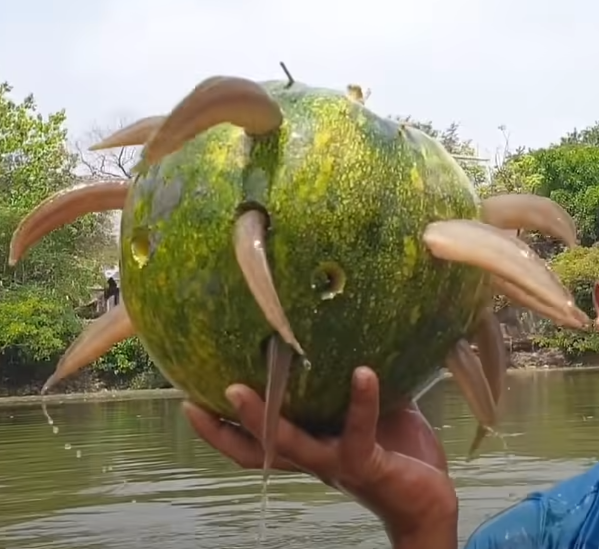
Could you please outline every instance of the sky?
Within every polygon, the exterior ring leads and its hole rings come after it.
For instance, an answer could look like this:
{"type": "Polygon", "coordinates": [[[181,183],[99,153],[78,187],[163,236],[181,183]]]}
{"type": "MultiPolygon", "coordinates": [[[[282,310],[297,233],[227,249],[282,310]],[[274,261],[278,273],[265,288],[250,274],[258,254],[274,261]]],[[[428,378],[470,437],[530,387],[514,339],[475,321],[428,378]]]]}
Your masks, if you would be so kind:
{"type": "Polygon", "coordinates": [[[16,100],[32,92],[43,114],[66,108],[70,138],[77,141],[94,126],[115,127],[120,120],[166,113],[201,80],[215,74],[243,76],[258,80],[284,78],[278,61],[284,61],[297,81],[321,87],[343,89],[351,82],[373,90],[367,105],[382,116],[394,114],[432,121],[439,128],[458,121],[463,136],[472,139],[480,155],[491,158],[505,145],[499,126],[506,126],[511,146],[546,146],[575,127],[582,128],[599,120],[599,3],[588,0],[365,0],[304,0],[297,2],[264,0],[99,0],[0,0],[0,80],[11,83],[16,100]]]}

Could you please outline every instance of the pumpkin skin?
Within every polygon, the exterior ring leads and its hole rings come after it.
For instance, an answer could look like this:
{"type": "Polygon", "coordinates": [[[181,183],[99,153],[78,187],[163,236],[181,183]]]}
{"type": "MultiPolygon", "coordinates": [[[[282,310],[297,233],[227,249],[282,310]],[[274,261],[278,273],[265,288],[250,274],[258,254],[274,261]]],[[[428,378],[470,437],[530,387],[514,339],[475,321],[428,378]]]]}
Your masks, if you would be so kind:
{"type": "Polygon", "coordinates": [[[384,119],[339,92],[283,82],[268,82],[261,84],[279,104],[285,118],[281,129],[266,137],[252,138],[236,127],[225,123],[197,136],[156,166],[142,167],[129,192],[121,220],[121,279],[123,300],[137,333],[156,365],[170,381],[196,403],[228,419],[236,419],[224,393],[231,383],[245,383],[264,395],[267,372],[265,355],[266,341],[273,331],[253,298],[236,260],[232,241],[235,218],[246,208],[260,208],[268,213],[270,225],[266,246],[274,283],[294,333],[306,353],[309,366],[298,357],[292,370],[282,414],[314,434],[338,433],[349,401],[351,373],[359,365],[370,365],[380,377],[382,413],[436,373],[453,344],[471,330],[478,311],[490,295],[487,275],[477,268],[433,259],[421,239],[428,222],[450,219],[480,219],[480,201],[468,177],[446,150],[435,140],[415,128],[384,119]],[[337,284],[344,279],[343,291],[331,297],[325,286],[330,275],[337,284]]]}

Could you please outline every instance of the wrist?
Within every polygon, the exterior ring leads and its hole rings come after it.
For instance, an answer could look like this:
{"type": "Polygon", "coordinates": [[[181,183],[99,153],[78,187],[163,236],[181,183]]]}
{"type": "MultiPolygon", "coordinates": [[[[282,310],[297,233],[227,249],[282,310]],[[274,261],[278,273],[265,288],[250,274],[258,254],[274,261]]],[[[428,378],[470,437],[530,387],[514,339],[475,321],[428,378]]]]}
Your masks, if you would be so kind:
{"type": "Polygon", "coordinates": [[[458,500],[451,479],[443,472],[439,471],[438,483],[428,489],[416,482],[411,486],[403,482],[398,485],[393,481],[399,478],[392,475],[353,492],[360,503],[376,515],[383,523],[394,549],[423,549],[427,548],[444,549],[457,549],[458,500]]]}

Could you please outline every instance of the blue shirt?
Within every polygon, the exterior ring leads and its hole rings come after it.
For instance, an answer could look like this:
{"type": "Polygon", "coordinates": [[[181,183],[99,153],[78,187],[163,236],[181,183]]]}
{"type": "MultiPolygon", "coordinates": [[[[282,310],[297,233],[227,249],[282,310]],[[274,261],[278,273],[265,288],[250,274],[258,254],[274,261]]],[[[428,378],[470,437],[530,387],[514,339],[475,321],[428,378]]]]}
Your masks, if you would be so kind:
{"type": "Polygon", "coordinates": [[[599,463],[587,471],[557,484],[545,492],[532,493],[527,498],[484,523],[472,534],[464,549],[599,549],[599,463]]]}

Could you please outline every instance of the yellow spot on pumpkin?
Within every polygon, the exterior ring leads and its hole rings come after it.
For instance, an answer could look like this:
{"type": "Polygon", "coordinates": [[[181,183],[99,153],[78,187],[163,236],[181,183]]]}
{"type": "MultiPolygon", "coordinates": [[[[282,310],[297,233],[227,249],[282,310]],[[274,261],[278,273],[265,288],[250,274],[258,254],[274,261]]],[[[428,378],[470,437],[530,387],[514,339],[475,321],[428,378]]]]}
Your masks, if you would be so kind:
{"type": "Polygon", "coordinates": [[[413,185],[414,189],[420,190],[420,191],[424,189],[424,183],[419,171],[416,166],[413,166],[410,171],[411,181],[413,185]]]}
{"type": "Polygon", "coordinates": [[[317,132],[314,137],[314,147],[315,151],[319,151],[319,149],[325,148],[330,142],[332,138],[330,131],[326,130],[322,130],[324,131],[317,132]]]}
{"type": "Polygon", "coordinates": [[[216,147],[212,145],[214,142],[209,142],[210,144],[207,148],[205,155],[211,165],[212,164],[215,168],[223,170],[227,166],[229,158],[229,152],[227,147],[221,146],[216,147]]]}
{"type": "Polygon", "coordinates": [[[403,253],[402,270],[405,277],[411,276],[416,266],[418,259],[418,247],[414,238],[409,236],[405,236],[403,240],[403,253]]]}
{"type": "Polygon", "coordinates": [[[334,163],[332,158],[328,157],[322,161],[320,165],[320,169],[315,183],[315,190],[318,192],[314,193],[308,186],[304,186],[306,191],[310,191],[309,194],[312,194],[313,198],[324,196],[327,190],[329,182],[332,176],[333,172],[334,163]]]}
{"type": "Polygon", "coordinates": [[[210,139],[206,141],[206,146],[204,155],[208,163],[212,164],[217,170],[225,170],[229,169],[235,165],[239,166],[241,163],[241,156],[232,154],[232,144],[236,143],[243,133],[243,129],[234,126],[230,126],[225,128],[218,128],[216,131],[228,132],[230,135],[221,140],[217,139],[210,139]]]}

